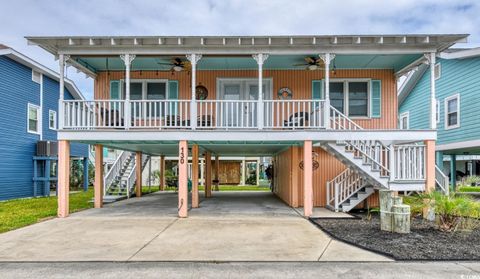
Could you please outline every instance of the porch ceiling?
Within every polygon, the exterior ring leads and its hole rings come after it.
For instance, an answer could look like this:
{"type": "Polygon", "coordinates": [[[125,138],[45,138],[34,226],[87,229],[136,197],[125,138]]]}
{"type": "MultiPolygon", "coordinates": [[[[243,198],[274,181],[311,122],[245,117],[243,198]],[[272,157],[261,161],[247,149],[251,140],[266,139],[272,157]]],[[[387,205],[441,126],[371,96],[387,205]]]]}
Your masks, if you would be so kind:
{"type": "MultiPolygon", "coordinates": [[[[217,154],[221,156],[230,156],[234,157],[239,156],[243,157],[256,156],[272,156],[288,148],[288,147],[302,144],[299,142],[264,142],[260,141],[256,142],[234,141],[217,141],[213,142],[205,141],[189,141],[189,148],[194,144],[198,144],[201,152],[209,151],[213,154],[217,154]]],[[[117,149],[133,151],[140,151],[146,154],[154,155],[177,156],[178,154],[178,142],[169,141],[145,142],[138,141],[136,142],[110,142],[105,141],[101,142],[94,142],[97,144],[102,144],[106,147],[117,149]]],[[[84,142],[88,143],[92,144],[92,142],[84,142]]]]}
{"type": "MultiPolygon", "coordinates": [[[[366,54],[364,55],[337,55],[332,64],[338,69],[391,69],[398,71],[416,60],[422,56],[421,54],[366,54]]],[[[197,66],[199,70],[254,70],[258,69],[257,63],[250,55],[244,56],[223,57],[217,56],[206,56],[201,59],[197,66]]],[[[73,59],[83,66],[94,72],[103,71],[123,71],[125,68],[124,63],[118,56],[74,56],[73,59]]],[[[306,66],[295,66],[293,65],[305,63],[304,57],[318,57],[318,54],[307,54],[303,55],[271,55],[266,61],[264,65],[264,69],[290,69],[303,70],[306,66]]],[[[160,63],[169,63],[172,57],[178,57],[185,58],[181,55],[176,56],[138,56],[132,63],[132,70],[148,70],[169,71],[171,66],[159,64],[160,63]]]]}

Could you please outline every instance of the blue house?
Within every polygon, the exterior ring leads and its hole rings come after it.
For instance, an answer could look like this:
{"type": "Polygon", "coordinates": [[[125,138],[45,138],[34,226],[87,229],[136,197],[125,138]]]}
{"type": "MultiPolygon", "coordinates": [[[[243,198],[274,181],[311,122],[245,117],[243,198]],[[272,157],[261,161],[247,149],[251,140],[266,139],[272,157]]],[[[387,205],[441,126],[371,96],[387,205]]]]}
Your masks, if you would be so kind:
{"type": "MultiPolygon", "coordinates": [[[[480,175],[480,135],[480,107],[478,101],[480,82],[480,48],[473,49],[449,49],[439,54],[436,60],[435,69],[436,97],[436,116],[438,136],[436,151],[437,166],[446,174],[450,176],[452,186],[456,184],[457,177],[476,175],[480,175]],[[453,177],[450,173],[456,173],[453,177]]],[[[399,90],[399,127],[407,129],[424,129],[429,127],[430,74],[426,65],[420,61],[418,67],[408,74],[407,78],[399,90]]]]}
{"type": "MultiPolygon", "coordinates": [[[[46,195],[50,195],[50,186],[56,185],[56,149],[58,113],[59,81],[59,74],[38,63],[9,47],[0,44],[0,184],[0,200],[46,195]],[[38,141],[50,141],[54,143],[44,143],[47,153],[37,153],[37,145],[38,141]]],[[[84,174],[88,172],[88,145],[80,144],[71,145],[71,160],[84,160],[77,163],[84,174]]],[[[73,82],[65,79],[65,99],[83,99],[82,95],[73,82]]],[[[88,187],[88,179],[84,179],[83,187],[88,187]]]]}

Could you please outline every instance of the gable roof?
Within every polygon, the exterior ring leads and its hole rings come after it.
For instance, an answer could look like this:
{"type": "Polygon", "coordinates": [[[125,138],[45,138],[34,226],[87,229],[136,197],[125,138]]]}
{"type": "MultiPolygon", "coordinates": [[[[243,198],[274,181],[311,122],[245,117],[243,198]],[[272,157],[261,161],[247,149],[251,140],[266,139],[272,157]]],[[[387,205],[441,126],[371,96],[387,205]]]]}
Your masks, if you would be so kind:
{"type": "MultiPolygon", "coordinates": [[[[39,72],[48,77],[59,82],[60,78],[60,74],[41,64],[36,61],[13,49],[0,43],[0,56],[5,56],[13,60],[34,70],[39,72]]],[[[75,99],[86,100],[82,94],[78,88],[72,80],[64,78],[65,86],[75,99]]]]}
{"type": "MultiPolygon", "coordinates": [[[[418,61],[418,65],[408,74],[406,79],[400,87],[398,91],[398,95],[399,107],[415,87],[418,82],[425,73],[429,67],[426,64],[426,60],[427,59],[423,58],[418,61]]],[[[437,55],[439,56],[437,57],[448,60],[453,59],[465,59],[469,58],[480,57],[480,47],[475,48],[463,48],[461,49],[457,48],[453,48],[447,49],[437,55]]]]}

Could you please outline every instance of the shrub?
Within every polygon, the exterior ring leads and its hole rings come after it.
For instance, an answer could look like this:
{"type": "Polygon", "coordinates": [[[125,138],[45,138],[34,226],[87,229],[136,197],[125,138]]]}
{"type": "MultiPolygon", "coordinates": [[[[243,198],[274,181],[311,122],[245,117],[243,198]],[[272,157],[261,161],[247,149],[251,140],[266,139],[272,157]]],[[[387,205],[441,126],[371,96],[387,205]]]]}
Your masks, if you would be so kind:
{"type": "Polygon", "coordinates": [[[421,196],[423,195],[414,195],[410,196],[404,196],[403,199],[403,203],[410,206],[411,218],[415,217],[422,216],[424,207],[426,206],[424,201],[424,197],[421,196]]]}
{"type": "Polygon", "coordinates": [[[474,200],[469,196],[464,195],[454,196],[456,195],[446,196],[438,192],[435,192],[427,195],[422,195],[429,205],[433,207],[438,218],[439,228],[440,230],[450,232],[460,230],[472,230],[478,227],[480,214],[480,204],[474,200]]]}
{"type": "Polygon", "coordinates": [[[460,186],[457,188],[457,192],[480,192],[480,187],[478,186],[460,186]]]}

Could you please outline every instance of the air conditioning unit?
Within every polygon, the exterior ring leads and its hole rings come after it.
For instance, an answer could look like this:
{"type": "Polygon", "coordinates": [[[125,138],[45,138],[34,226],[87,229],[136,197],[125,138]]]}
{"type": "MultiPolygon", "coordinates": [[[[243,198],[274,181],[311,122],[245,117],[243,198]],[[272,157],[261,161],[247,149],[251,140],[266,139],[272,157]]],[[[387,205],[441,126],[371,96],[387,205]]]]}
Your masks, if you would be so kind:
{"type": "Polygon", "coordinates": [[[46,157],[58,156],[58,145],[57,141],[38,141],[37,144],[37,156],[48,156],[46,157]]]}

